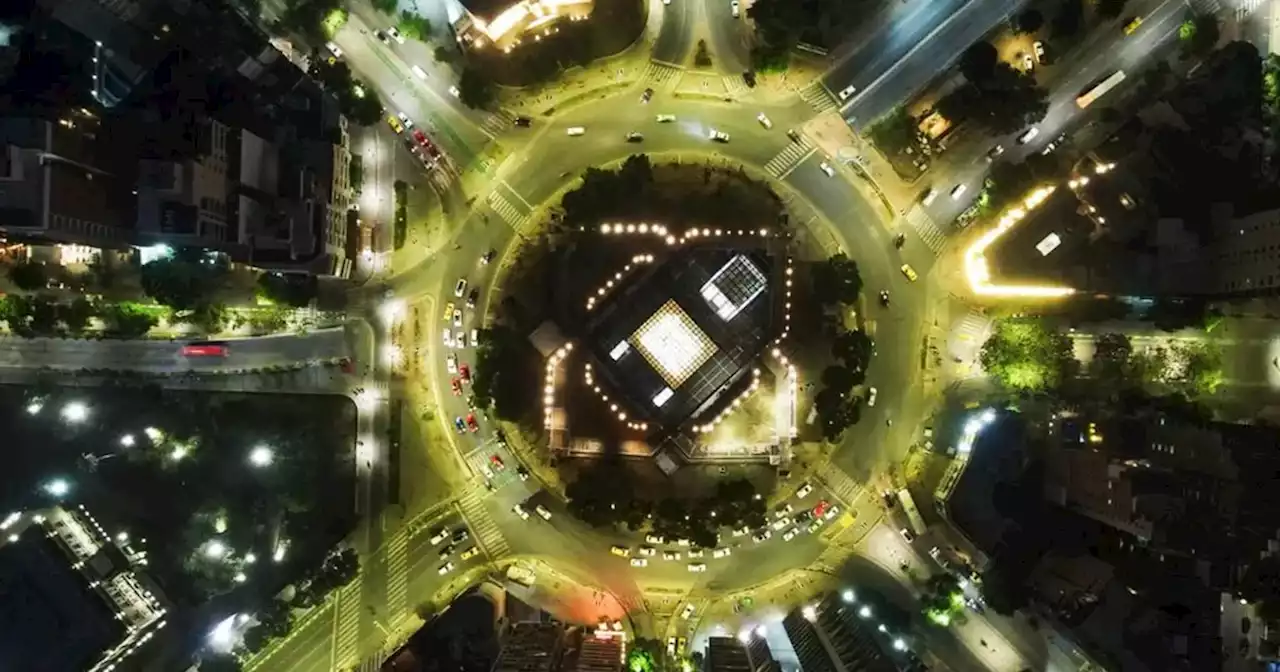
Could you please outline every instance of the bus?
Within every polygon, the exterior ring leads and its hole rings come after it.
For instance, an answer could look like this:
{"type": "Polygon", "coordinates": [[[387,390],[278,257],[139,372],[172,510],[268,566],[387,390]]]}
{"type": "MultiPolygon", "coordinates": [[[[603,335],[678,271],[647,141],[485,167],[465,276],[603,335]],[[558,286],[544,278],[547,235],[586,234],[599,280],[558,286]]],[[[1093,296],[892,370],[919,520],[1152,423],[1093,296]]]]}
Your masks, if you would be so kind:
{"type": "Polygon", "coordinates": [[[1082,109],[1086,108],[1100,97],[1108,92],[1115,87],[1125,79],[1125,75],[1123,71],[1117,71],[1086,92],[1079,96],[1076,100],[1076,104],[1082,109]]]}
{"type": "Polygon", "coordinates": [[[229,354],[229,350],[226,344],[222,342],[216,342],[209,341],[205,342],[194,342],[186,344],[182,347],[181,354],[185,357],[225,357],[229,354]]]}
{"type": "Polygon", "coordinates": [[[912,530],[918,538],[926,532],[925,524],[908,490],[904,488],[898,492],[897,497],[902,509],[906,515],[912,530]]]}

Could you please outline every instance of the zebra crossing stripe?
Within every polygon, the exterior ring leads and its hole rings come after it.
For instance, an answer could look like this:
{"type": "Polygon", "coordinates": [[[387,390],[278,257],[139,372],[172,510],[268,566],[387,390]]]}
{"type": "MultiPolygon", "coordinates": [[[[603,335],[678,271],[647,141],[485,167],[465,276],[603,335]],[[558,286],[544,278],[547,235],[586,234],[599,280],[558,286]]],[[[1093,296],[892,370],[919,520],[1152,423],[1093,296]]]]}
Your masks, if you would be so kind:
{"type": "Polygon", "coordinates": [[[922,240],[935,254],[941,251],[946,242],[946,235],[933,221],[918,203],[908,213],[906,219],[910,223],[922,240]]]}
{"type": "Polygon", "coordinates": [[[510,552],[510,548],[497,526],[479,498],[474,492],[470,492],[459,501],[461,514],[471,530],[478,546],[493,559],[497,559],[506,555],[510,552]]]}
{"type": "Polygon", "coordinates": [[[819,113],[832,109],[836,106],[835,101],[823,85],[821,81],[815,81],[801,91],[801,98],[819,113]]]}
{"type": "Polygon", "coordinates": [[[863,487],[848,476],[841,470],[833,466],[820,474],[819,478],[830,491],[848,507],[849,507],[863,487]]]}
{"type": "Polygon", "coordinates": [[[387,552],[386,567],[388,577],[387,594],[388,613],[399,613],[407,609],[408,569],[407,534],[400,533],[392,536],[387,552]]]}
{"type": "Polygon", "coordinates": [[[520,232],[524,232],[525,227],[529,220],[529,217],[520,213],[515,206],[510,203],[507,199],[497,192],[492,192],[486,200],[489,207],[514,229],[520,232]]]}
{"type": "Polygon", "coordinates": [[[360,616],[360,581],[353,581],[340,589],[337,596],[337,608],[334,613],[334,617],[337,621],[336,630],[335,659],[342,665],[349,665],[349,661],[358,657],[358,643],[360,616]]]}
{"type": "Polygon", "coordinates": [[[779,180],[791,168],[806,158],[814,149],[807,139],[802,138],[802,142],[792,144],[782,151],[765,165],[766,172],[779,180]]]}

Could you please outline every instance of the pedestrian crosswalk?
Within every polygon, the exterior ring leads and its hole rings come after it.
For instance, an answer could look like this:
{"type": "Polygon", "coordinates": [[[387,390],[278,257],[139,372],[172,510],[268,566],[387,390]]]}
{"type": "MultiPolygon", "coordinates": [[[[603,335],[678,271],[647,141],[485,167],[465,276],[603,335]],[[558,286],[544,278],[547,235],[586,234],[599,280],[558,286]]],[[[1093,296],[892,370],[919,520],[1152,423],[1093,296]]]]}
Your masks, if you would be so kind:
{"type": "Polygon", "coordinates": [[[946,234],[936,224],[920,204],[914,204],[906,215],[906,220],[915,230],[924,244],[936,254],[940,252],[946,242],[946,234]]]}
{"type": "Polygon", "coordinates": [[[991,320],[977,311],[971,311],[955,325],[952,331],[957,341],[974,344],[979,347],[985,340],[991,325],[991,320]]]}
{"type": "Polygon", "coordinates": [[[725,89],[727,95],[737,95],[747,90],[746,84],[741,76],[723,76],[723,81],[725,89]]]}
{"type": "Polygon", "coordinates": [[[1257,11],[1260,7],[1270,5],[1270,0],[1237,0],[1237,5],[1235,11],[1236,20],[1240,20],[1245,18],[1257,11]]]}
{"type": "Polygon", "coordinates": [[[862,489],[861,485],[848,476],[845,472],[834,465],[828,465],[828,467],[820,472],[817,478],[847,509],[851,509],[852,504],[862,489]]]}
{"type": "Polygon", "coordinates": [[[642,80],[649,83],[660,84],[671,80],[677,77],[681,74],[682,70],[677,67],[661,63],[651,61],[647,66],[642,76],[642,80]]]}
{"type": "Polygon", "coordinates": [[[338,590],[336,594],[334,617],[335,621],[334,660],[338,662],[341,669],[355,664],[359,656],[360,621],[362,612],[361,607],[361,581],[357,579],[352,581],[338,590]]]}
{"type": "Polygon", "coordinates": [[[821,113],[836,107],[836,102],[832,95],[826,88],[821,80],[818,80],[813,82],[800,91],[801,98],[813,108],[816,112],[821,113]]]}
{"type": "Polygon", "coordinates": [[[815,149],[805,136],[801,136],[801,140],[790,144],[776,156],[766,163],[765,170],[773,178],[780,179],[802,161],[817,150],[815,149]]]}
{"type": "Polygon", "coordinates": [[[486,199],[486,203],[492,211],[519,233],[529,233],[528,229],[531,224],[529,215],[521,213],[519,209],[498,191],[494,190],[486,199]]]}
{"type": "Polygon", "coordinates": [[[408,609],[408,601],[407,597],[409,564],[408,559],[408,535],[406,530],[392,536],[388,541],[385,553],[385,558],[387,579],[386,596],[387,614],[400,614],[408,609]]]}
{"type": "Polygon", "coordinates": [[[486,506],[483,497],[487,492],[483,490],[471,489],[459,499],[459,509],[471,532],[478,546],[489,556],[490,560],[496,560],[509,554],[511,549],[486,506]]]}
{"type": "Polygon", "coordinates": [[[502,134],[509,130],[513,125],[515,116],[505,111],[501,111],[496,113],[486,113],[483,118],[480,125],[483,131],[491,137],[502,134]]]}

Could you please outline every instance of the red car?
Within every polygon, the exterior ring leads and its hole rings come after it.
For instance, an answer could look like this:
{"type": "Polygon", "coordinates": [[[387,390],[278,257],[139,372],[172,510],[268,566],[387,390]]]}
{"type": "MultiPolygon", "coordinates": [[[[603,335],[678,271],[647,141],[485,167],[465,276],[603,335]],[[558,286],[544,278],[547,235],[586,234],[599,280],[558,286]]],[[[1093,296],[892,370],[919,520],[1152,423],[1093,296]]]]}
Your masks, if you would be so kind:
{"type": "Polygon", "coordinates": [[[827,500],[822,500],[813,508],[813,514],[815,518],[821,518],[826,511],[830,506],[827,500]]]}
{"type": "Polygon", "coordinates": [[[468,414],[465,419],[467,427],[470,431],[474,433],[479,431],[479,427],[478,423],[475,418],[474,414],[468,414]]]}
{"type": "Polygon", "coordinates": [[[500,470],[505,469],[505,465],[499,456],[495,454],[490,456],[490,461],[494,468],[500,470]]]}
{"type": "Polygon", "coordinates": [[[451,385],[453,394],[457,396],[461,396],[462,390],[461,383],[459,379],[455,377],[451,381],[451,385]]]}
{"type": "Polygon", "coordinates": [[[425,147],[429,145],[430,143],[424,133],[419,129],[413,129],[412,134],[413,138],[421,145],[425,147]]]}
{"type": "Polygon", "coordinates": [[[459,375],[462,381],[466,383],[471,383],[471,377],[469,367],[466,363],[459,365],[459,375]]]}

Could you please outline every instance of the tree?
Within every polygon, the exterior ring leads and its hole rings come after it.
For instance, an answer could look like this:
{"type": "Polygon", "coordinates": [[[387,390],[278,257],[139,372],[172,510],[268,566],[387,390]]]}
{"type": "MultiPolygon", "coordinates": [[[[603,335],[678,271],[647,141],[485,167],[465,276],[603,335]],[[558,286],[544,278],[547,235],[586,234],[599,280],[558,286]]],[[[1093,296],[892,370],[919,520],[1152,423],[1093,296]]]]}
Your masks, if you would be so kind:
{"type": "Polygon", "coordinates": [[[105,324],[105,335],[114,338],[137,338],[144,335],[157,324],[158,320],[154,314],[134,304],[123,303],[121,304],[108,304],[103,307],[99,316],[105,324]]]}
{"type": "Polygon", "coordinates": [[[1183,383],[1189,396],[1208,396],[1214,394],[1224,381],[1222,367],[1221,351],[1215,346],[1206,342],[1202,342],[1183,346],[1178,354],[1183,363],[1183,383]]]}
{"type": "Polygon", "coordinates": [[[1097,0],[1097,12],[1100,17],[1107,19],[1114,19],[1120,17],[1124,10],[1127,0],[1097,0]]]}
{"type": "Polygon", "coordinates": [[[1132,371],[1130,360],[1133,353],[1132,345],[1128,337],[1123,334],[1115,333],[1106,333],[1098,335],[1095,339],[1095,349],[1091,365],[1091,372],[1095,378],[1104,384],[1114,386],[1128,380],[1132,371]]]}
{"type": "Polygon", "coordinates": [[[347,16],[337,0],[286,0],[284,10],[278,22],[278,27],[301,34],[309,44],[324,44],[345,23],[347,16]]]}
{"type": "Polygon", "coordinates": [[[1011,576],[1005,562],[998,560],[984,573],[980,588],[983,599],[992,610],[1004,616],[1011,616],[1017,611],[1028,606],[1030,598],[1030,592],[1026,586],[1024,581],[1020,581],[1011,576]]]}
{"type": "Polygon", "coordinates": [[[874,344],[868,335],[859,329],[852,331],[842,331],[832,340],[831,351],[832,355],[843,363],[845,367],[853,371],[864,372],[874,352],[874,344]]]}
{"type": "Polygon", "coordinates": [[[1189,11],[1179,29],[1180,48],[1184,57],[1188,58],[1205,56],[1213,50],[1220,38],[1220,25],[1216,16],[1209,13],[1198,13],[1189,11]]]}
{"type": "Polygon", "coordinates": [[[171,257],[153,261],[141,267],[142,286],[146,294],[158,302],[175,310],[190,310],[210,301],[213,294],[222,287],[226,279],[228,269],[224,261],[207,257],[202,250],[181,250],[171,257]]]}
{"type": "Polygon", "coordinates": [[[524,413],[532,408],[531,386],[526,383],[535,375],[536,354],[523,336],[513,329],[504,325],[499,324],[487,329],[480,330],[472,388],[478,408],[492,408],[495,415],[502,419],[514,421],[521,419],[524,413]]]}
{"type": "Polygon", "coordinates": [[[825,260],[814,264],[811,277],[814,291],[820,304],[824,305],[832,305],[840,303],[849,304],[856,302],[862,286],[862,281],[856,263],[841,252],[825,260]]]}
{"type": "Polygon", "coordinates": [[[977,41],[963,52],[960,59],[959,70],[969,82],[982,82],[991,79],[995,74],[997,64],[1000,62],[998,52],[993,45],[985,41],[977,41]]]}
{"type": "Polygon", "coordinates": [[[1002,319],[996,321],[992,336],[982,346],[980,360],[986,372],[1007,388],[1029,392],[1041,392],[1056,389],[1067,376],[1074,372],[1074,360],[1071,341],[1061,334],[1047,328],[1039,320],[1023,319],[1002,319]]]}
{"type": "Polygon", "coordinates": [[[430,22],[424,17],[416,13],[405,10],[401,10],[397,26],[399,32],[407,39],[412,39],[425,42],[430,37],[431,29],[430,22]]]}
{"type": "Polygon", "coordinates": [[[850,369],[843,366],[833,365],[825,368],[821,375],[821,381],[824,387],[835,390],[846,396],[853,386],[859,383],[859,379],[865,380],[865,374],[860,376],[850,369]]]}
{"type": "Polygon", "coordinates": [[[493,84],[490,79],[478,70],[469,66],[463,68],[458,82],[459,98],[463,104],[470,108],[475,109],[487,107],[495,100],[496,92],[493,84]]]}
{"type": "Polygon", "coordinates": [[[752,70],[756,73],[775,73],[785,71],[789,65],[790,49],[784,45],[776,45],[768,42],[760,41],[751,47],[750,56],[752,70]]]}
{"type": "Polygon", "coordinates": [[[1084,20],[1084,11],[1083,0],[1062,0],[1053,19],[1051,27],[1051,36],[1056,39],[1071,37],[1080,31],[1084,20]]]}
{"type": "Polygon", "coordinates": [[[628,190],[634,193],[643,193],[652,185],[654,177],[653,168],[650,158],[645,154],[630,155],[623,163],[618,172],[618,177],[628,190]]]}
{"type": "Polygon", "coordinates": [[[352,95],[346,99],[339,97],[340,106],[345,116],[352,122],[358,125],[367,127],[375,125],[381,121],[384,107],[377,93],[362,84],[359,87],[360,95],[352,95]]]}
{"type": "Polygon", "coordinates": [[[963,612],[963,593],[955,576],[949,572],[943,572],[929,576],[926,582],[920,604],[923,612],[928,618],[937,623],[949,623],[957,615],[963,612]]]}
{"type": "Polygon", "coordinates": [[[455,52],[446,46],[436,46],[433,51],[433,57],[435,61],[446,63],[452,63],[455,59],[455,52]]]}
{"type": "MultiPolygon", "coordinates": [[[[986,79],[969,81],[938,101],[936,108],[943,116],[954,121],[970,120],[996,135],[1013,133],[1036,123],[1043,118],[1048,108],[1047,95],[1044,89],[1036,86],[1034,78],[1027,74],[1015,70],[1006,63],[997,62],[986,79]]],[[[971,67],[974,74],[980,74],[978,69],[979,63],[975,62],[971,67]]]]}
{"type": "Polygon", "coordinates": [[[71,334],[77,336],[82,335],[89,323],[91,318],[96,315],[96,309],[85,297],[76,297],[71,302],[60,307],[59,314],[61,320],[71,334]]]}
{"type": "Polygon", "coordinates": [[[268,272],[260,274],[257,282],[259,295],[271,302],[299,308],[309,306],[315,298],[318,292],[318,281],[314,275],[284,274],[268,272]]]}
{"type": "Polygon", "coordinates": [[[34,291],[47,288],[51,275],[45,263],[27,260],[11,266],[8,273],[9,279],[20,289],[26,291],[34,291]]]}
{"type": "Polygon", "coordinates": [[[824,388],[814,397],[814,407],[821,425],[823,438],[830,442],[837,441],[847,428],[857,423],[860,418],[860,407],[834,388],[824,388]]]}
{"type": "Polygon", "coordinates": [[[917,144],[918,129],[916,120],[906,111],[905,107],[900,106],[874,122],[868,130],[868,133],[877,146],[887,153],[901,153],[914,148],[917,144]]]}
{"type": "Polygon", "coordinates": [[[1019,33],[1024,34],[1030,34],[1035,33],[1043,27],[1044,23],[1044,18],[1042,13],[1035,9],[1028,9],[1019,13],[1014,20],[1014,30],[1019,33]]]}
{"type": "Polygon", "coordinates": [[[697,44],[695,55],[695,65],[698,67],[709,67],[713,64],[705,40],[699,40],[697,44]]]}
{"type": "Polygon", "coordinates": [[[656,665],[653,654],[649,651],[638,647],[632,647],[627,654],[627,668],[628,672],[656,672],[656,665]]]}

